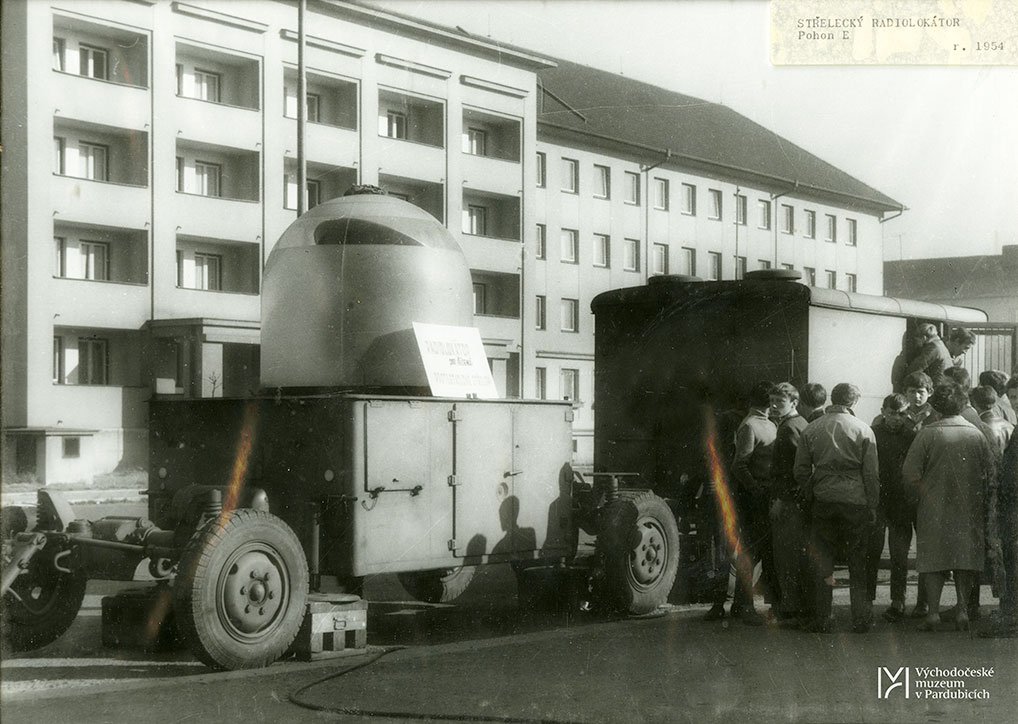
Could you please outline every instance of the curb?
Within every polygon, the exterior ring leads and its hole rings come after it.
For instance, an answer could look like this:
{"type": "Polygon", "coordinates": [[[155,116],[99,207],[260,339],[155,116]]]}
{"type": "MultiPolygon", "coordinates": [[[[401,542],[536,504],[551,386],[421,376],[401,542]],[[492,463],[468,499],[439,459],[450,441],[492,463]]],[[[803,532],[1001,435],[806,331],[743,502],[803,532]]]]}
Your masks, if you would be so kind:
{"type": "MultiPolygon", "coordinates": [[[[122,503],[144,502],[143,490],[139,488],[111,488],[107,489],[93,489],[57,490],[69,504],[122,503]]],[[[0,494],[0,506],[17,506],[35,508],[37,497],[35,491],[24,491],[26,492],[8,493],[0,494]]]]}

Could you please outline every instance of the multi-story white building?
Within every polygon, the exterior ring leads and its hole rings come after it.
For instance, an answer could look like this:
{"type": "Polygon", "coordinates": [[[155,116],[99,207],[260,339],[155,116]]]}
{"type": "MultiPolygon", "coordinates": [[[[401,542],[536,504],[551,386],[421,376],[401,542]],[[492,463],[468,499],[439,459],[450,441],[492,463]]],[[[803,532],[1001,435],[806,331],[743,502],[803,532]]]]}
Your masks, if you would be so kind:
{"type": "MultiPolygon", "coordinates": [[[[3,29],[3,476],[60,483],[145,464],[147,401],[153,396],[233,396],[259,389],[260,274],[274,242],[296,215],[297,7],[295,2],[119,0],[89,2],[5,2],[3,29]]],[[[900,205],[727,108],[361,4],[310,0],[307,27],[307,198],[310,205],[341,195],[353,183],[376,184],[426,209],[459,235],[474,277],[475,315],[499,389],[508,396],[567,397],[576,400],[577,460],[591,459],[593,332],[589,304],[595,293],[669,272],[727,279],[763,265],[795,267],[820,286],[881,293],[880,217],[900,205]]]]}

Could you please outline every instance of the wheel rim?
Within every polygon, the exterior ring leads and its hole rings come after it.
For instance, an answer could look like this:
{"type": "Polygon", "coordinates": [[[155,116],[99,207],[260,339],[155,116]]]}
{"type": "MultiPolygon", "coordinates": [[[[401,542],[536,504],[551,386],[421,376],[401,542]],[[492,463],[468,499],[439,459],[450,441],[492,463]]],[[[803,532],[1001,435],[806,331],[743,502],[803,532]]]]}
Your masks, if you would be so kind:
{"type": "Polygon", "coordinates": [[[641,589],[647,589],[651,587],[659,580],[665,569],[669,555],[667,538],[664,529],[656,519],[650,518],[642,518],[637,523],[637,528],[640,535],[640,541],[630,553],[630,562],[629,571],[632,583],[641,589]]]}
{"type": "Polygon", "coordinates": [[[224,629],[235,639],[249,643],[270,635],[282,623],[290,596],[291,586],[288,572],[279,552],[264,543],[252,542],[239,547],[230,557],[224,566],[218,582],[217,599],[217,612],[224,629]]]}

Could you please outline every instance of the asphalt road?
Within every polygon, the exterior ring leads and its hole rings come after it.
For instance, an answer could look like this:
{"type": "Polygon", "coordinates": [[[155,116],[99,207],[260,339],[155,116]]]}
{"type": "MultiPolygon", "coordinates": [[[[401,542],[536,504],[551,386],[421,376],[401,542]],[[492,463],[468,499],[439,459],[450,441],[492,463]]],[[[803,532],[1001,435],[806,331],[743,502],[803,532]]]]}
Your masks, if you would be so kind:
{"type": "MultiPolygon", "coordinates": [[[[257,672],[210,673],[186,651],[156,653],[101,648],[98,600],[121,584],[91,584],[83,613],[64,637],[45,649],[0,663],[0,711],[4,724],[50,722],[216,721],[220,722],[456,720],[460,721],[650,722],[736,720],[779,721],[1011,721],[1018,701],[1018,650],[1015,639],[987,640],[945,629],[935,634],[920,634],[911,621],[893,626],[881,621],[869,635],[848,634],[847,589],[836,590],[836,634],[824,636],[780,629],[701,621],[705,607],[672,607],[659,618],[614,620],[574,610],[530,614],[517,609],[512,575],[505,566],[485,567],[456,605],[432,606],[411,602],[393,576],[368,580],[369,648],[366,655],[313,663],[282,662],[257,672]],[[901,686],[879,699],[877,681],[883,666],[900,681],[902,666],[910,675],[908,699],[901,686]],[[945,694],[986,698],[931,698],[945,694]]],[[[880,586],[877,611],[886,606],[887,586],[880,586]]],[[[879,681],[883,688],[892,684],[885,674],[879,681]]],[[[954,592],[946,591],[945,604],[951,605],[954,592]]]]}

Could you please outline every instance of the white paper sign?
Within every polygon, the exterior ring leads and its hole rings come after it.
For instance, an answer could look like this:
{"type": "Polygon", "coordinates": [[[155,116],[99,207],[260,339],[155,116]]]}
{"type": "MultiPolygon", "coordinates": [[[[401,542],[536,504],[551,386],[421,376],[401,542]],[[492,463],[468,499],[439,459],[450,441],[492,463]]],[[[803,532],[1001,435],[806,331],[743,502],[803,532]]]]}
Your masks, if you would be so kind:
{"type": "Polygon", "coordinates": [[[486,356],[479,332],[476,328],[419,323],[415,322],[413,328],[432,394],[441,397],[495,399],[499,397],[486,356]]]}

